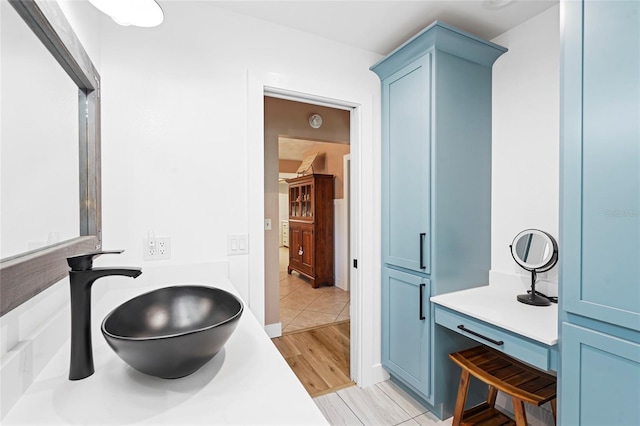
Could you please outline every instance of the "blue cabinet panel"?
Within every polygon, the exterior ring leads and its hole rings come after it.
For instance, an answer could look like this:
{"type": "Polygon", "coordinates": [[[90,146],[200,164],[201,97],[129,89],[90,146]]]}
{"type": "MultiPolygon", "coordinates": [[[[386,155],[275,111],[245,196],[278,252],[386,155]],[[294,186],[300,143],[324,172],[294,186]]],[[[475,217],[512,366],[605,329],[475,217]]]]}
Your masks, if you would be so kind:
{"type": "Polygon", "coordinates": [[[583,5],[567,2],[564,44],[563,186],[564,255],[563,260],[565,283],[562,288],[564,310],[568,312],[640,331],[640,42],[640,1],[616,1],[596,2],[586,1],[583,5]]]}
{"type": "Polygon", "coordinates": [[[561,156],[560,273],[560,326],[559,417],[562,425],[640,425],[640,229],[640,1],[567,1],[562,4],[561,156]]]}
{"type": "Polygon", "coordinates": [[[591,425],[595,426],[610,425],[640,425],[640,344],[570,324],[565,322],[562,326],[562,354],[561,363],[562,373],[560,425],[591,425]]]}
{"type": "Polygon", "coordinates": [[[430,395],[428,366],[430,357],[429,350],[430,314],[429,306],[430,281],[415,275],[388,268],[383,268],[382,281],[383,302],[382,329],[382,363],[390,371],[428,399],[430,395]]]}
{"type": "Polygon", "coordinates": [[[430,55],[428,54],[389,77],[382,85],[383,97],[386,101],[383,105],[383,127],[385,134],[383,138],[383,173],[385,190],[383,190],[383,235],[384,243],[383,262],[426,274],[430,272],[429,215],[430,193],[430,134],[429,130],[430,108],[430,55]]]}
{"type": "Polygon", "coordinates": [[[491,65],[506,49],[444,24],[436,22],[371,68],[380,77],[382,85],[382,213],[382,362],[387,371],[421,397],[435,415],[442,417],[451,412],[455,401],[448,382],[450,362],[441,347],[457,350],[457,341],[435,342],[429,295],[448,292],[482,284],[487,277],[490,264],[491,65]]]}
{"type": "Polygon", "coordinates": [[[640,326],[640,114],[640,2],[585,2],[584,9],[585,30],[583,38],[584,51],[583,80],[583,258],[581,300],[605,308],[599,315],[607,315],[608,309],[625,311],[636,316],[636,327],[640,326]]]}

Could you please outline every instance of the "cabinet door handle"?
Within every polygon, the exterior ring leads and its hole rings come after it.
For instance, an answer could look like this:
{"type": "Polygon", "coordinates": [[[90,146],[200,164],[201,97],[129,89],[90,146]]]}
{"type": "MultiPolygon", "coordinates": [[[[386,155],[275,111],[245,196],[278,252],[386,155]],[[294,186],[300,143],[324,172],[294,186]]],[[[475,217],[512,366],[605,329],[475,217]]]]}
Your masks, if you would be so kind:
{"type": "Polygon", "coordinates": [[[426,269],[423,258],[424,258],[424,242],[426,235],[426,233],[420,233],[420,251],[419,255],[420,259],[419,258],[420,265],[420,269],[426,269]]]}
{"type": "Polygon", "coordinates": [[[465,326],[463,325],[458,325],[457,328],[467,333],[471,334],[489,342],[492,343],[497,346],[501,346],[505,343],[502,340],[498,341],[495,340],[478,333],[469,329],[465,328],[465,326]]]}
{"type": "Polygon", "coordinates": [[[423,297],[425,285],[426,284],[422,283],[420,285],[420,299],[419,304],[420,302],[419,311],[419,319],[421,320],[425,320],[425,317],[423,313],[423,297]]]}

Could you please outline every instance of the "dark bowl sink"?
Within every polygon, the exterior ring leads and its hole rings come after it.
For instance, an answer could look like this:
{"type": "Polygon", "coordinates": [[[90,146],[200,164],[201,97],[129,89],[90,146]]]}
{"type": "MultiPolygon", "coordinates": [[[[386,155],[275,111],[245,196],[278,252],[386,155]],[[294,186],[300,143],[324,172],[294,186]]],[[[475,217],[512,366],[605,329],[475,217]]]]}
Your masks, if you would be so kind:
{"type": "Polygon", "coordinates": [[[243,304],[238,298],[226,291],[212,287],[189,285],[162,288],[140,295],[124,303],[108,314],[102,323],[101,330],[107,342],[117,355],[132,367],[146,374],[167,379],[184,377],[196,371],[220,351],[235,329],[243,311],[243,304]]]}

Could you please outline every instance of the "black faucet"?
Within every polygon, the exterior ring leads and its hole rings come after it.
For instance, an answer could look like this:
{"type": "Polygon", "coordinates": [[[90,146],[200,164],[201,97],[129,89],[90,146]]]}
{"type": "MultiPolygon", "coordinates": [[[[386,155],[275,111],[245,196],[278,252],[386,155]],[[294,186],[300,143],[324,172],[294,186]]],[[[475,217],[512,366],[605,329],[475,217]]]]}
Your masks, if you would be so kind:
{"type": "Polygon", "coordinates": [[[107,276],[120,275],[135,278],[142,273],[141,268],[116,267],[102,268],[93,268],[93,259],[103,254],[119,254],[125,250],[103,251],[89,253],[67,258],[68,265],[72,268],[69,272],[71,296],[71,350],[69,380],[78,380],[86,378],[94,373],[94,369],[92,349],[91,322],[91,291],[92,285],[97,279],[107,276]]]}

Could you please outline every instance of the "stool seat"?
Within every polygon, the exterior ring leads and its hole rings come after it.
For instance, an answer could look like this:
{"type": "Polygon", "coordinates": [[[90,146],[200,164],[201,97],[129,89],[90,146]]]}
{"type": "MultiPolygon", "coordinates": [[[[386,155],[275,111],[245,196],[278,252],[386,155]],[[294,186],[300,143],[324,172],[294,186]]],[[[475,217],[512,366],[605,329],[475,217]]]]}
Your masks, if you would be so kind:
{"type": "Polygon", "coordinates": [[[525,364],[505,354],[483,345],[448,355],[462,370],[453,421],[454,426],[480,424],[492,418],[492,424],[514,424],[512,420],[494,408],[498,389],[512,398],[516,416],[515,425],[527,426],[523,402],[539,406],[550,401],[555,421],[556,414],[556,378],[552,375],[525,364]],[[470,374],[490,386],[487,402],[465,411],[464,407],[468,390],[470,374]]]}

